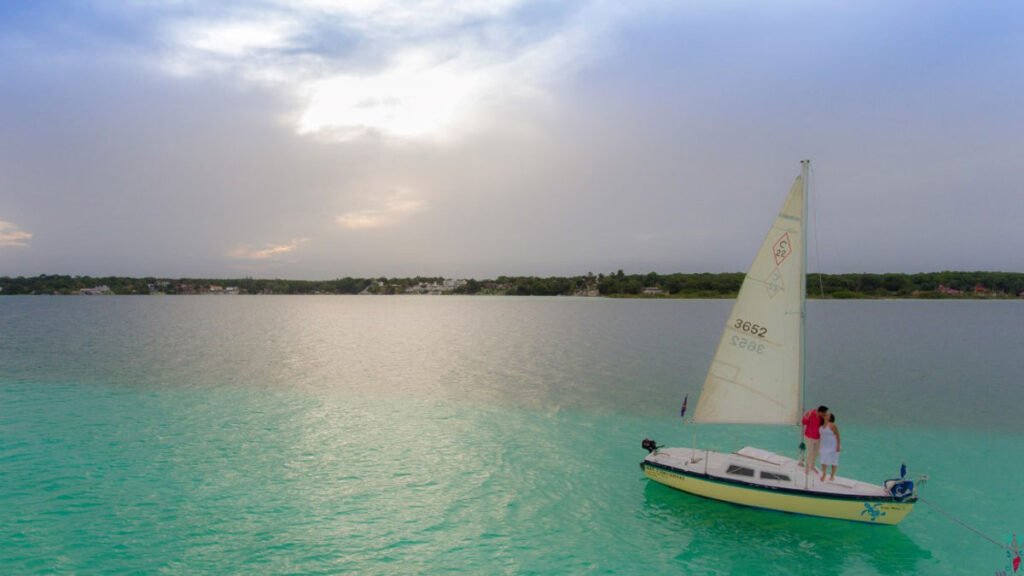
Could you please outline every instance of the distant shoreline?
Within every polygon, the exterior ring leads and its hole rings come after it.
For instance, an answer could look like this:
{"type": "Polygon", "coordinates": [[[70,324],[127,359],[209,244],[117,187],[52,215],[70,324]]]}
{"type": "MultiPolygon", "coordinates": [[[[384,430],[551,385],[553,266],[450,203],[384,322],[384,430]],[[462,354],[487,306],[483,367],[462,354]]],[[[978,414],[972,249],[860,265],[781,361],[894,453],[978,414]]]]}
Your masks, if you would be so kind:
{"type": "MultiPolygon", "coordinates": [[[[103,277],[56,275],[43,275],[32,277],[0,277],[0,295],[266,295],[281,294],[304,295],[327,294],[399,295],[414,294],[449,295],[562,296],[666,299],[709,298],[735,298],[744,279],[743,273],[720,273],[626,274],[620,270],[616,273],[565,277],[500,276],[495,279],[448,279],[440,277],[382,278],[343,278],[322,281],[242,278],[207,278],[103,277]]],[[[811,274],[808,279],[808,297],[824,299],[1024,299],[1024,273],[1006,272],[945,272],[906,274],[811,274]]]]}

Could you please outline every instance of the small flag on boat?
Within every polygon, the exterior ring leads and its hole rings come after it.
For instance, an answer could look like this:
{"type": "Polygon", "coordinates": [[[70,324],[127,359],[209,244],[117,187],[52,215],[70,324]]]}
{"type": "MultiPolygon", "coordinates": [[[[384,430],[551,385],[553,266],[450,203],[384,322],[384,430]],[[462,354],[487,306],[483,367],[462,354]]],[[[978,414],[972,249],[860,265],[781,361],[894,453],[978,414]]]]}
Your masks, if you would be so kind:
{"type": "Polygon", "coordinates": [[[688,393],[684,398],[681,409],[680,414],[681,417],[685,417],[685,413],[687,409],[688,395],[688,393]]]}

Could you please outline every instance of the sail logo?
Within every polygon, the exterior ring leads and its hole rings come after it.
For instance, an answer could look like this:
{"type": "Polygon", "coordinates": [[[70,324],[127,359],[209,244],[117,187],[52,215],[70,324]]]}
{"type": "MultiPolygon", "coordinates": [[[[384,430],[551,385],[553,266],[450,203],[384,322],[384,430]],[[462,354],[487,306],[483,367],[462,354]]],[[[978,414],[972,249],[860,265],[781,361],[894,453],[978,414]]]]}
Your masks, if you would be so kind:
{"type": "Polygon", "coordinates": [[[773,298],[780,292],[784,291],[783,279],[780,270],[776,267],[772,272],[765,283],[769,298],[773,298]]]}
{"type": "Polygon", "coordinates": [[[781,265],[789,256],[793,250],[788,231],[786,232],[775,242],[772,249],[774,258],[777,266],[781,265]]]}
{"type": "Polygon", "coordinates": [[[861,516],[868,515],[872,522],[876,521],[878,517],[886,515],[886,512],[881,510],[881,505],[873,505],[869,503],[864,503],[865,509],[861,511],[861,516]]]}

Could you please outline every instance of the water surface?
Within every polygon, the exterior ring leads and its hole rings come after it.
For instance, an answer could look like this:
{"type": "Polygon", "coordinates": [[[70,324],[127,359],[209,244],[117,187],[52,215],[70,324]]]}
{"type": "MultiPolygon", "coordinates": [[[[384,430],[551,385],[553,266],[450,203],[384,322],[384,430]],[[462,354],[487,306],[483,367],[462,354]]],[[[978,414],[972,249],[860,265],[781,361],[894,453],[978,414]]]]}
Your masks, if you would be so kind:
{"type": "MultiPolygon", "coordinates": [[[[4,297],[0,305],[0,567],[15,574],[86,573],[607,573],[920,574],[979,574],[1007,568],[1005,552],[921,504],[898,528],[877,527],[744,509],[683,494],[645,480],[639,470],[641,439],[730,450],[751,443],[792,455],[800,433],[793,428],[684,427],[676,414],[683,394],[697,394],[731,301],[462,297],[184,297],[4,297]]],[[[932,478],[923,491],[929,501],[1001,541],[1024,531],[1024,505],[1020,496],[1024,359],[1018,354],[1024,302],[813,301],[809,305],[808,404],[828,403],[839,415],[844,447],[841,473],[877,482],[894,474],[901,462],[932,478]]]]}

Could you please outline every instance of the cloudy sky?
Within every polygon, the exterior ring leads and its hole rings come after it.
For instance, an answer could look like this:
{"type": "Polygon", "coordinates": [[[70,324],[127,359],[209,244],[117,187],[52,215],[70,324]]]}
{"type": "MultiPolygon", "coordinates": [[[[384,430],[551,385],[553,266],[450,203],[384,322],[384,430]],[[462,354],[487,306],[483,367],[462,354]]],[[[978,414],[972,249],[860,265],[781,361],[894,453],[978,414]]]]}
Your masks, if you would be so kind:
{"type": "Polygon", "coordinates": [[[1024,2],[698,0],[670,2],[475,0],[460,3],[436,0],[256,1],[5,2],[0,10],[0,276],[41,274],[311,278],[432,275],[484,278],[504,275],[744,271],[805,157],[813,161],[812,272],[1024,270],[1024,2]]]}

